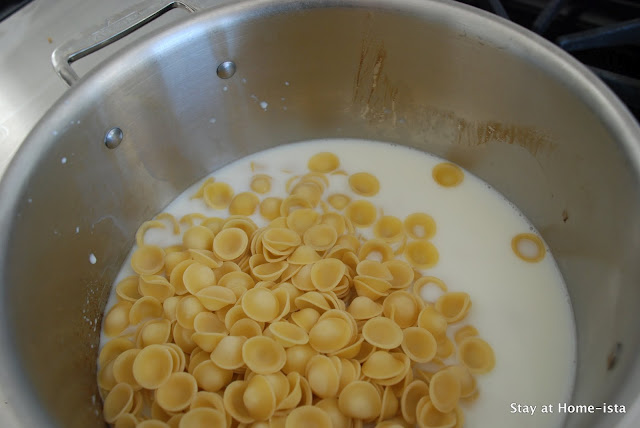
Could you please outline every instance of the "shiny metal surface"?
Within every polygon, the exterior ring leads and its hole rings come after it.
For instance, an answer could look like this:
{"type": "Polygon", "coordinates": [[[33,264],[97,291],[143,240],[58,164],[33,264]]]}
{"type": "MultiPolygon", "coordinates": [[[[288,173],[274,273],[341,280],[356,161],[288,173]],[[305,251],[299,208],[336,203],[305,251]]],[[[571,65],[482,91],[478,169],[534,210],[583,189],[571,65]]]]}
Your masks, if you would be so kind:
{"type": "Polygon", "coordinates": [[[93,29],[85,31],[73,39],[56,48],[52,54],[52,62],[55,70],[68,85],[72,85],[80,78],[71,67],[72,63],[89,55],[121,39],[173,9],[180,8],[192,13],[201,8],[180,1],[164,0],[145,0],[126,10],[109,18],[106,25],[100,25],[93,29]]]}
{"type": "MultiPolygon", "coordinates": [[[[464,6],[438,0],[310,2],[261,0],[203,11],[127,49],[80,80],[37,125],[0,181],[0,284],[0,380],[3,390],[12,392],[11,408],[19,417],[19,426],[102,427],[96,411],[95,359],[100,317],[110,285],[140,223],[156,213],[197,178],[241,156],[282,143],[321,137],[358,137],[389,141],[422,149],[457,162],[500,190],[532,220],[552,248],[569,288],[578,329],[578,366],[574,402],[580,404],[618,403],[631,407],[640,393],[639,339],[637,334],[640,268],[636,261],[640,243],[640,130],[630,114],[601,82],[558,49],[518,27],[464,6]],[[104,146],[104,133],[117,125],[126,136],[116,151],[104,146]],[[234,76],[223,80],[216,75],[217,65],[230,59],[238,65],[234,76]],[[607,355],[620,342],[623,347],[610,371],[607,355]]],[[[632,415],[572,415],[569,427],[636,426],[632,415]]]]}

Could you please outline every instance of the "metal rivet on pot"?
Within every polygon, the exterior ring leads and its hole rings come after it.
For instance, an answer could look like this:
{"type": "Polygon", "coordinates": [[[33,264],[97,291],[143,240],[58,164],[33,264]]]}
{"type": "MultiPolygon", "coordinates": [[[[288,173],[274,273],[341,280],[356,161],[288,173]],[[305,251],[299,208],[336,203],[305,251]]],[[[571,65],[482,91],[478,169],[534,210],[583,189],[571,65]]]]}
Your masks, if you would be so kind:
{"type": "Polygon", "coordinates": [[[123,132],[119,127],[115,127],[106,132],[104,142],[107,148],[114,149],[119,146],[123,139],[123,132]]]}
{"type": "Polygon", "coordinates": [[[231,77],[235,74],[236,70],[236,66],[234,62],[230,61],[226,61],[218,65],[216,72],[218,76],[219,77],[223,79],[227,79],[231,77]]]}

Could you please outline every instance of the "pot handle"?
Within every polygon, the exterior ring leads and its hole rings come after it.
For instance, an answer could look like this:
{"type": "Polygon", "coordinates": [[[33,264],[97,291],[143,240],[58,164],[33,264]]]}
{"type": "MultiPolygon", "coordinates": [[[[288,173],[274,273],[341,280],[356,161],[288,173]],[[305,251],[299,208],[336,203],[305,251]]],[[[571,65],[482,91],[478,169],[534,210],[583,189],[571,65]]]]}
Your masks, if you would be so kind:
{"type": "Polygon", "coordinates": [[[74,39],[66,42],[54,50],[51,58],[53,66],[58,75],[70,86],[78,81],[79,77],[71,67],[72,63],[117,41],[171,10],[175,8],[180,8],[192,13],[198,11],[202,7],[180,1],[164,0],[144,0],[135,6],[126,10],[107,19],[105,24],[87,30],[74,39]]]}

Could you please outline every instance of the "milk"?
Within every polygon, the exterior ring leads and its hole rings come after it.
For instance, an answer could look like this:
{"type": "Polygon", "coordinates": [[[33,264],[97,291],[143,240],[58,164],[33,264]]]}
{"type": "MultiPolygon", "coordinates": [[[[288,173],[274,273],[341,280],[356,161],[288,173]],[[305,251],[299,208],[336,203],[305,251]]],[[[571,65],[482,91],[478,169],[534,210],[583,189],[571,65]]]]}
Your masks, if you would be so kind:
{"type": "MultiPolygon", "coordinates": [[[[466,427],[511,427],[526,428],[561,427],[565,415],[557,413],[557,404],[570,401],[576,362],[575,330],[572,312],[565,284],[548,248],[546,257],[540,263],[528,263],[515,256],[510,242],[516,234],[535,231],[523,214],[486,183],[466,172],[464,180],[458,187],[444,188],[433,181],[430,170],[443,159],[411,149],[380,142],[341,139],[311,141],[281,146],[240,159],[214,172],[211,176],[232,186],[236,193],[249,190],[250,178],[256,173],[272,176],[272,190],[267,196],[286,197],[285,184],[292,175],[307,173],[306,162],[313,154],[325,151],[334,152],[341,160],[340,168],[350,174],[362,171],[373,173],[380,182],[380,193],[367,199],[382,209],[385,215],[392,215],[402,219],[413,212],[423,212],[433,216],[438,229],[431,242],[437,247],[440,257],[436,266],[423,273],[441,278],[452,291],[466,291],[472,299],[472,308],[467,318],[458,325],[472,324],[493,348],[496,359],[494,371],[476,376],[480,393],[478,399],[470,405],[463,405],[466,427]],[[534,414],[513,412],[512,403],[537,406],[534,414]],[[542,413],[541,406],[550,404],[555,407],[553,414],[542,413]]],[[[191,199],[202,181],[189,188],[164,210],[177,218],[196,212],[209,216],[228,217],[228,211],[208,208],[202,199],[191,199]]],[[[169,226],[166,230],[152,229],[146,233],[145,243],[166,246],[181,243],[181,235],[173,235],[169,226]]],[[[323,196],[342,192],[358,199],[349,188],[347,176],[328,174],[330,184],[323,196]]],[[[133,273],[129,256],[115,282],[133,273]]],[[[260,227],[267,222],[257,214],[251,217],[260,227]]],[[[106,311],[117,301],[113,290],[106,311]]],[[[372,238],[371,229],[363,229],[363,235],[372,238]]]]}

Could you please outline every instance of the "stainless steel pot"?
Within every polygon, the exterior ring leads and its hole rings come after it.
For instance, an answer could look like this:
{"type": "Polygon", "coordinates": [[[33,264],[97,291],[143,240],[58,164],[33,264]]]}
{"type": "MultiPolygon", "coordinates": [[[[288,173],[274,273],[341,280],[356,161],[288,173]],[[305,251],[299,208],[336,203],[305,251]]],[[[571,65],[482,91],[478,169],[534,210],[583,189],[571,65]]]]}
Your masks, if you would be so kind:
{"type": "MultiPolygon", "coordinates": [[[[19,427],[61,426],[74,427],[102,426],[95,376],[100,320],[109,288],[132,243],[136,228],[204,174],[242,156],[283,143],[322,137],[354,137],[388,141],[418,148],[457,162],[494,186],[525,212],[550,244],[570,291],[578,332],[578,366],[574,404],[619,403],[631,413],[640,391],[639,337],[640,265],[637,261],[640,243],[640,130],[629,113],[600,81],[557,48],[515,25],[458,4],[434,0],[357,0],[312,2],[259,0],[202,11],[143,40],[84,77],[57,103],[30,134],[0,182],[0,382],[19,427]],[[220,68],[226,60],[235,63],[235,75],[220,68]]],[[[570,415],[569,427],[632,426],[636,415],[570,415]]],[[[67,63],[99,47],[114,31],[112,27],[75,50],[58,51],[57,64],[73,82],[67,63]]],[[[133,25],[129,18],[117,22],[117,33],[133,25]]],[[[182,5],[171,1],[156,7],[182,5]]]]}

